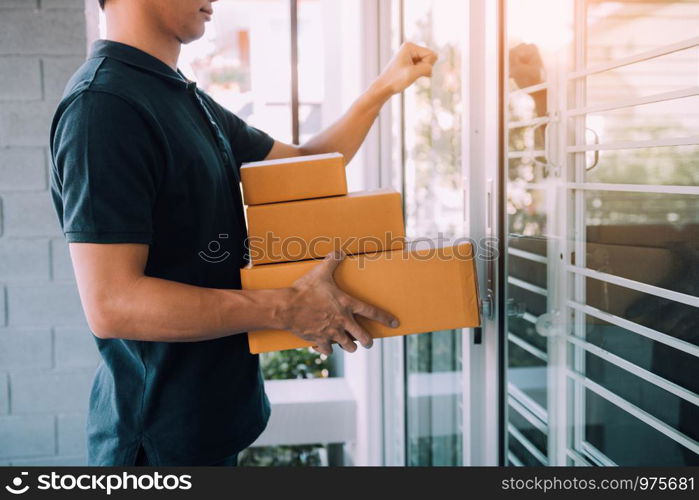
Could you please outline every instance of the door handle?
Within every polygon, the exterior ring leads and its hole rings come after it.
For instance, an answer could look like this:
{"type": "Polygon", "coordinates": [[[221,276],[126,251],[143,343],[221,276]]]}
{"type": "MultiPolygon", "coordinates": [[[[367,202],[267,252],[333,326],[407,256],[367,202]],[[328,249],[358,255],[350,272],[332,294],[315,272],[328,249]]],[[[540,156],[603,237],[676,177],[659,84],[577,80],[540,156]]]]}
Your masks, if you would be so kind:
{"type": "MultiPolygon", "coordinates": [[[[599,151],[599,149],[595,149],[594,152],[594,159],[592,164],[588,167],[586,167],[586,171],[590,171],[598,165],[600,156],[599,151]]],[[[595,130],[591,128],[587,127],[586,130],[592,132],[593,136],[594,136],[594,140],[593,144],[598,146],[599,142],[599,136],[595,130]]]]}
{"type": "Polygon", "coordinates": [[[492,293],[489,289],[484,297],[480,300],[480,308],[481,316],[490,320],[494,318],[495,307],[494,304],[494,298],[492,293]]]}

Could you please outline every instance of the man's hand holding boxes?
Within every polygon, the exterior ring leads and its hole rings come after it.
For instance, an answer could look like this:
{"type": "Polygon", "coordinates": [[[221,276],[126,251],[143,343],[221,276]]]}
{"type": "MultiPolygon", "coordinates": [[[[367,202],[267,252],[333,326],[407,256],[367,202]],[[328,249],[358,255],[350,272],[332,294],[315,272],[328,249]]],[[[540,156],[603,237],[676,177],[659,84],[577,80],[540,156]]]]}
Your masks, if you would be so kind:
{"type": "MultiPolygon", "coordinates": [[[[349,295],[393,314],[401,323],[396,329],[357,315],[356,320],[374,338],[378,338],[448,329],[475,327],[480,325],[478,293],[474,250],[470,243],[439,247],[429,247],[406,244],[401,197],[397,191],[381,190],[347,193],[344,160],[341,154],[334,153],[243,164],[240,170],[247,213],[250,264],[240,271],[243,289],[285,288],[290,286],[320,262],[328,253],[339,250],[348,255],[335,269],[333,277],[338,287],[349,295]]],[[[313,345],[290,332],[281,330],[262,330],[248,333],[250,352],[259,353],[304,347],[313,345]]]]}

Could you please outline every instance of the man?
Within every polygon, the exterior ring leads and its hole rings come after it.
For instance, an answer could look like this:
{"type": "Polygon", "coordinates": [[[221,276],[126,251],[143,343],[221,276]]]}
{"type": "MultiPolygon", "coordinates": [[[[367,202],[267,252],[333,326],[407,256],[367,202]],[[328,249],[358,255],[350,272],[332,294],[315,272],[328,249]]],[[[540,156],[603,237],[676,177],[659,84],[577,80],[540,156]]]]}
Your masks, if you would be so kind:
{"type": "Polygon", "coordinates": [[[238,452],[251,444],[264,429],[270,412],[257,357],[248,353],[245,331],[265,328],[286,329],[315,344],[317,351],[330,355],[333,341],[349,352],[356,351],[355,339],[368,349],[372,337],[354,320],[356,314],[397,327],[397,319],[340,291],[332,281],[332,272],[343,257],[333,254],[287,289],[240,291],[239,268],[246,264],[244,217],[238,183],[239,165],[244,162],[338,151],[349,161],[355,154],[384,103],[421,76],[429,76],[437,56],[430,50],[406,43],[382,74],[337,122],[301,146],[280,143],[219,105],[176,70],[181,45],[203,36],[205,22],[212,18],[212,0],[99,0],[107,18],[107,38],[94,44],[90,56],[69,82],[51,128],[52,196],[69,247],[82,304],[102,357],[93,382],[87,426],[89,465],[235,465],[238,452]],[[220,264],[205,261],[197,255],[215,240],[230,257],[220,264]]]}

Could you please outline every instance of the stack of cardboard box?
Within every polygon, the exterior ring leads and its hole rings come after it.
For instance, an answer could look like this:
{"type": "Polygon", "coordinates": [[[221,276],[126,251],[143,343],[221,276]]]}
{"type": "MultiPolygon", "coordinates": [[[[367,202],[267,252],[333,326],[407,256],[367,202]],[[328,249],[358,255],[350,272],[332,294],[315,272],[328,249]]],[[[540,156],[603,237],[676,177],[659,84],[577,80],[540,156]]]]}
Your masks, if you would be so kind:
{"type": "MultiPolygon", "coordinates": [[[[476,327],[480,323],[475,261],[472,245],[468,243],[452,246],[407,248],[400,193],[388,190],[381,190],[347,193],[344,159],[341,154],[335,153],[244,164],[240,170],[246,206],[251,264],[240,271],[243,289],[281,288],[290,286],[331,251],[339,249],[348,255],[333,274],[336,284],[348,294],[391,313],[401,321],[399,328],[390,328],[362,317],[357,317],[358,322],[375,338],[455,328],[476,327]]],[[[287,331],[265,330],[248,333],[250,352],[257,353],[304,347],[312,345],[287,331]]]]}

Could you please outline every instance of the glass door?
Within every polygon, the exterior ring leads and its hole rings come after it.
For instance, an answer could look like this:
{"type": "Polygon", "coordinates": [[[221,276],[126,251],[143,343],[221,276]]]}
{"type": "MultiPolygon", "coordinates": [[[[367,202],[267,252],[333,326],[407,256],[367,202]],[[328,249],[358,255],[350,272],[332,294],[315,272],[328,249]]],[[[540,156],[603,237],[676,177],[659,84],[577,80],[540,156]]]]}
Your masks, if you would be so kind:
{"type": "Polygon", "coordinates": [[[699,1],[503,0],[505,34],[503,80],[504,145],[503,162],[506,261],[503,282],[507,309],[502,342],[506,346],[505,453],[508,465],[699,465],[699,246],[699,40],[699,1]]]}
{"type": "MultiPolygon", "coordinates": [[[[395,123],[392,140],[394,148],[392,164],[397,168],[390,175],[392,187],[401,189],[403,195],[407,237],[419,247],[423,244],[448,243],[465,236],[464,195],[462,167],[462,90],[461,65],[465,47],[464,24],[468,22],[468,2],[435,0],[409,0],[392,2],[392,17],[401,42],[405,40],[432,48],[440,55],[431,79],[419,79],[396,100],[395,123]]],[[[447,330],[407,336],[400,339],[386,339],[385,347],[394,346],[400,353],[401,381],[392,392],[399,394],[403,411],[399,419],[392,419],[390,434],[400,432],[403,451],[393,463],[414,466],[461,465],[463,461],[463,375],[462,346],[470,337],[468,331],[447,330]]],[[[400,445],[396,439],[386,444],[390,450],[400,445]]]]}
{"type": "Polygon", "coordinates": [[[572,2],[557,0],[509,0],[506,5],[506,79],[502,88],[505,93],[505,144],[504,161],[506,189],[505,211],[506,277],[504,284],[506,315],[503,343],[507,360],[506,387],[506,411],[507,461],[516,465],[546,465],[550,463],[549,457],[555,408],[556,379],[550,375],[555,362],[556,350],[554,344],[537,326],[541,318],[547,318],[556,307],[556,260],[556,197],[560,179],[560,165],[556,156],[555,127],[557,99],[560,93],[558,73],[569,67],[570,59],[567,53],[573,30],[572,2]]]}

